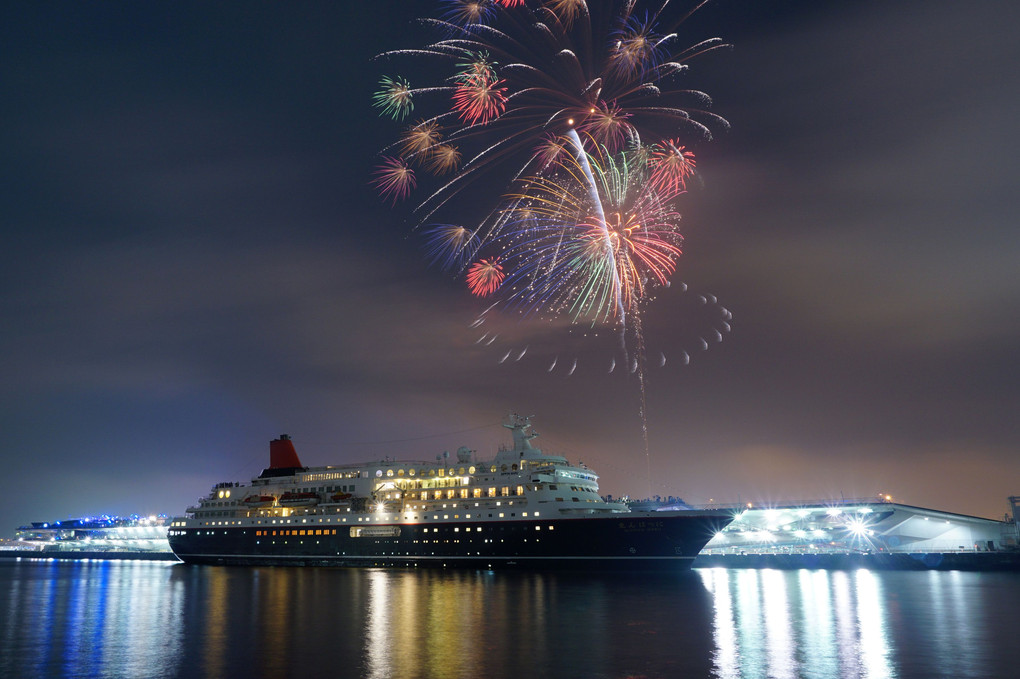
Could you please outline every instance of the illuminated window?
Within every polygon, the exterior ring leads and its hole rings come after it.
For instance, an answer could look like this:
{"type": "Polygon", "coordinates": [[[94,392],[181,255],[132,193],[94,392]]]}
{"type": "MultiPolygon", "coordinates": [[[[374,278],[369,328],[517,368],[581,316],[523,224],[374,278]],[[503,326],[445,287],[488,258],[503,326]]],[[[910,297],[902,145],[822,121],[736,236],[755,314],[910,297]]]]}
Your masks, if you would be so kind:
{"type": "Polygon", "coordinates": [[[437,471],[439,471],[439,475],[440,477],[444,477],[446,472],[445,468],[442,468],[437,471]]]}
{"type": "Polygon", "coordinates": [[[471,474],[475,474],[476,470],[476,469],[474,466],[470,466],[468,469],[468,473],[471,474]]]}
{"type": "Polygon", "coordinates": [[[388,469],[386,473],[386,476],[389,477],[393,477],[394,475],[394,470],[392,469],[388,469]]]}
{"type": "Polygon", "coordinates": [[[488,494],[487,492],[488,497],[496,497],[496,489],[495,487],[492,487],[488,488],[488,494]]]}
{"type": "Polygon", "coordinates": [[[455,490],[451,489],[447,491],[447,499],[453,499],[455,496],[455,490]]]}
{"type": "Polygon", "coordinates": [[[510,491],[509,487],[502,487],[501,490],[501,495],[505,497],[507,497],[510,495],[510,491]]]}
{"type": "Polygon", "coordinates": [[[480,498],[482,495],[482,489],[480,488],[475,488],[472,494],[474,498],[480,498]]]}
{"type": "Polygon", "coordinates": [[[464,488],[460,490],[460,498],[465,499],[469,498],[468,497],[468,488],[464,488]]]}
{"type": "Polygon", "coordinates": [[[516,489],[516,494],[519,495],[523,495],[524,493],[524,488],[522,485],[518,485],[516,489]]]}
{"type": "Polygon", "coordinates": [[[417,471],[413,468],[412,468],[408,470],[409,477],[410,476],[415,476],[416,472],[417,471]]]}

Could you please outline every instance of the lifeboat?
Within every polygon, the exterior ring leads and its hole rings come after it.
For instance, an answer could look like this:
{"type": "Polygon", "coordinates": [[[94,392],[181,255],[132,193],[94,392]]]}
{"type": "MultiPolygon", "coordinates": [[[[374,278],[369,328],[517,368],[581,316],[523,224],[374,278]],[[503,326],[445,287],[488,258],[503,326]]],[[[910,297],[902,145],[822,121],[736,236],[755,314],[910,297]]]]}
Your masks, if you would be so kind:
{"type": "Polygon", "coordinates": [[[319,500],[318,494],[313,492],[285,492],[279,499],[279,504],[283,506],[293,507],[300,506],[309,506],[317,504],[319,500]]]}
{"type": "Polygon", "coordinates": [[[335,503],[346,502],[352,498],[352,493],[340,492],[332,495],[331,498],[331,502],[335,503]]]}
{"type": "Polygon", "coordinates": [[[276,500],[275,496],[267,495],[249,495],[243,499],[242,503],[246,506],[251,507],[263,507],[272,505],[276,500]]]}

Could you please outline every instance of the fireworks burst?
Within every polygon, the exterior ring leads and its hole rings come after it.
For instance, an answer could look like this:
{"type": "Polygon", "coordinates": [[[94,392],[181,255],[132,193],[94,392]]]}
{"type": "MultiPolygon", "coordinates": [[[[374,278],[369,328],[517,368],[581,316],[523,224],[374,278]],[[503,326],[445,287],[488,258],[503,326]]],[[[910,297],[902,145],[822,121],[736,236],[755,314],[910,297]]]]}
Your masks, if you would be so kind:
{"type": "Polygon", "coordinates": [[[413,157],[427,154],[441,139],[438,122],[432,121],[423,121],[409,128],[404,134],[400,148],[404,156],[413,157]]]}
{"type": "Polygon", "coordinates": [[[464,27],[479,25],[485,22],[491,17],[494,4],[491,0],[446,0],[447,10],[444,15],[445,19],[453,24],[464,27]]]}
{"type": "Polygon", "coordinates": [[[413,109],[412,93],[408,82],[401,77],[392,78],[383,76],[379,84],[380,88],[374,96],[373,101],[374,106],[381,109],[381,114],[389,116],[395,120],[403,120],[413,109]]]}
{"type": "Polygon", "coordinates": [[[507,99],[506,94],[507,88],[502,86],[506,82],[497,78],[493,73],[484,71],[480,73],[475,73],[458,84],[453,95],[454,109],[460,112],[460,119],[471,124],[479,124],[483,125],[496,118],[503,113],[506,107],[507,99]]]}
{"type": "Polygon", "coordinates": [[[439,265],[445,269],[456,269],[461,267],[474,256],[478,246],[478,240],[474,233],[465,227],[457,225],[438,225],[429,229],[426,233],[426,253],[431,262],[439,265]]]}
{"type": "Polygon", "coordinates": [[[373,182],[384,197],[391,198],[395,202],[406,197],[416,186],[414,171],[410,168],[402,158],[388,157],[383,157],[382,162],[376,172],[373,182]]]}
{"type": "MultiPolygon", "coordinates": [[[[516,177],[538,173],[549,160],[549,140],[565,140],[572,131],[588,153],[603,146],[614,152],[641,148],[643,144],[674,143],[681,133],[695,140],[712,138],[710,127],[726,128],[726,120],[709,111],[710,97],[682,83],[690,60],[726,45],[717,37],[682,48],[678,31],[686,18],[703,4],[671,20],[671,2],[555,0],[449,0],[442,19],[422,19],[423,24],[436,30],[440,38],[424,47],[391,51],[378,56],[382,61],[431,60],[448,69],[438,84],[412,90],[404,80],[393,81],[402,87],[376,95],[387,102],[397,97],[435,107],[427,122],[462,154],[455,167],[441,163],[423,167],[430,173],[453,175],[421,185],[426,192],[415,210],[421,223],[429,220],[460,191],[472,186],[472,194],[505,186],[516,177]]],[[[499,226],[495,210],[482,215],[477,230],[483,241],[499,226]]],[[[393,115],[393,108],[380,105],[384,113],[393,115]]],[[[409,153],[422,152],[413,146],[409,153]]]]}
{"type": "Polygon", "coordinates": [[[502,215],[502,228],[486,245],[486,249],[499,251],[508,273],[504,286],[506,305],[531,313],[550,315],[568,313],[576,322],[625,324],[650,297],[653,285],[665,285],[675,270],[683,239],[679,231],[680,216],[672,204],[682,191],[658,190],[649,183],[647,166],[626,153],[611,155],[605,148],[601,154],[576,155],[565,153],[542,174],[519,179],[502,215]],[[591,190],[586,168],[594,181],[595,191],[591,190]]]}
{"type": "Polygon", "coordinates": [[[480,259],[468,268],[467,279],[467,284],[472,293],[480,297],[488,296],[498,290],[503,282],[505,277],[503,270],[497,259],[480,259]]]}
{"type": "Polygon", "coordinates": [[[652,168],[650,180],[655,187],[668,191],[686,190],[686,180],[694,174],[696,165],[694,153],[687,150],[675,140],[667,140],[652,148],[648,162],[652,168]]]}
{"type": "Polygon", "coordinates": [[[426,164],[427,169],[437,175],[446,174],[456,170],[461,160],[461,155],[457,148],[451,144],[439,144],[432,147],[431,155],[426,164]]]}

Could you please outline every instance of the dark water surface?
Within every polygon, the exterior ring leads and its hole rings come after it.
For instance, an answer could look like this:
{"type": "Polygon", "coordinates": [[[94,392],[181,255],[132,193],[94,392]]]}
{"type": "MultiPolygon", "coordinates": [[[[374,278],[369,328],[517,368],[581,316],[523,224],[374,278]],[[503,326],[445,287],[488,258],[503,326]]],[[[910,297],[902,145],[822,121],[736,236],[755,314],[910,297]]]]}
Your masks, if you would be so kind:
{"type": "Polygon", "coordinates": [[[665,576],[307,568],[192,567],[164,562],[49,562],[0,560],[0,677],[244,677],[506,678],[847,677],[1020,677],[1020,573],[725,570],[705,569],[665,576]]]}

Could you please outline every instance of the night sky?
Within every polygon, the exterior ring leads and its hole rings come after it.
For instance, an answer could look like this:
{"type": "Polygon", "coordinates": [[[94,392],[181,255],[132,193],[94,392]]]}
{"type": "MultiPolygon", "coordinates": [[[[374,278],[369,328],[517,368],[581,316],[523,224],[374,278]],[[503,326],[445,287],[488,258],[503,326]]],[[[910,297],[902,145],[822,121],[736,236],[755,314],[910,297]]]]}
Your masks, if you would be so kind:
{"type": "Polygon", "coordinates": [[[691,503],[835,500],[889,493],[899,502],[995,518],[1020,491],[1020,232],[1016,227],[1020,170],[1020,5],[1012,2],[716,0],[684,25],[686,43],[719,35],[735,46],[691,62],[690,87],[706,90],[733,128],[695,145],[700,173],[682,202],[685,251],[672,287],[658,295],[645,314],[648,456],[644,450],[637,376],[606,369],[612,336],[586,337],[541,322],[508,323],[514,341],[533,348],[525,359],[498,364],[504,350],[480,343],[471,323],[482,307],[457,280],[427,265],[408,203],[390,207],[368,186],[379,149],[395,139],[400,126],[377,116],[370,99],[379,76],[400,71],[371,59],[381,51],[423,44],[428,36],[411,20],[434,11],[434,2],[380,0],[363,3],[8,3],[0,12],[0,106],[3,162],[0,195],[0,427],[6,487],[0,498],[0,535],[24,523],[100,513],[179,514],[218,481],[247,480],[268,464],[268,440],[287,432],[308,466],[384,458],[429,459],[465,444],[487,458],[508,438],[498,423],[510,411],[533,414],[540,447],[597,469],[603,493],[680,495],[691,503]],[[709,334],[720,304],[734,314],[721,343],[709,334]]]}

